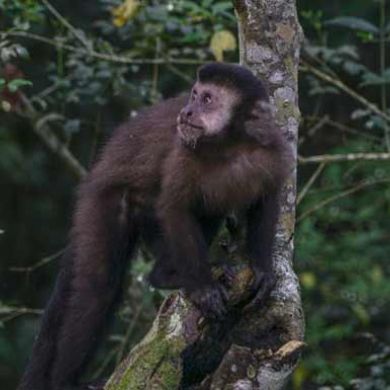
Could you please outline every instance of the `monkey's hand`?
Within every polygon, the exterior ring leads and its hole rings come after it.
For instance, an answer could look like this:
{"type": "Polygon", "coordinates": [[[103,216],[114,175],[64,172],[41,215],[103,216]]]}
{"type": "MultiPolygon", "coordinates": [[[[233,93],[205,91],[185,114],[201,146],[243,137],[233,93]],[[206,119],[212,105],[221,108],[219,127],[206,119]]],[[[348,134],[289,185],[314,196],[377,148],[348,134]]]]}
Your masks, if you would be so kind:
{"type": "Polygon", "coordinates": [[[266,272],[258,270],[253,270],[253,280],[250,289],[251,293],[253,297],[251,302],[249,305],[250,307],[254,306],[258,306],[262,305],[269,295],[275,286],[276,282],[276,278],[273,272],[266,272]]]}
{"type": "Polygon", "coordinates": [[[188,293],[190,299],[193,303],[202,313],[205,317],[214,319],[218,319],[222,317],[226,312],[226,303],[228,295],[224,287],[220,284],[214,283],[214,284],[205,286],[198,289],[192,291],[188,293]]]}

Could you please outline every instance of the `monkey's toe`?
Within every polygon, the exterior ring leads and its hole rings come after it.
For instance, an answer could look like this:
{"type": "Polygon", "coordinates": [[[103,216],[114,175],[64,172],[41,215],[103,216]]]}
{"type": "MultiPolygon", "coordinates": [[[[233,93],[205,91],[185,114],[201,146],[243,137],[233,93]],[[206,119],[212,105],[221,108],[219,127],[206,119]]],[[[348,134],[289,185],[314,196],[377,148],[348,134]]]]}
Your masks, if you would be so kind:
{"type": "Polygon", "coordinates": [[[250,289],[253,295],[252,301],[249,305],[250,307],[254,306],[258,306],[262,305],[267,298],[268,298],[276,283],[276,278],[273,272],[254,272],[254,279],[250,289]]]}
{"type": "Polygon", "coordinates": [[[222,270],[222,274],[219,278],[219,279],[223,285],[224,286],[229,289],[232,288],[235,280],[236,272],[234,268],[234,267],[225,264],[221,266],[222,270]]]}

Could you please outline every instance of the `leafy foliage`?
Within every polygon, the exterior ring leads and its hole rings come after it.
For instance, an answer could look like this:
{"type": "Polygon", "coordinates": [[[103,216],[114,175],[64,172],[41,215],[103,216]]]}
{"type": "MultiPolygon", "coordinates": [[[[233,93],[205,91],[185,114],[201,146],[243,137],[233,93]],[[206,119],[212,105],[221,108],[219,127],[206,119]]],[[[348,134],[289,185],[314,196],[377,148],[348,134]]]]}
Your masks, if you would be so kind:
{"type": "Polygon", "coordinates": [[[368,21],[361,18],[355,17],[338,17],[327,21],[323,24],[326,26],[330,26],[343,27],[358,31],[361,31],[374,34],[379,34],[379,28],[372,23],[368,21]]]}
{"type": "MultiPolygon", "coordinates": [[[[355,161],[347,163],[327,165],[298,208],[296,264],[301,282],[304,306],[307,316],[307,339],[309,346],[306,357],[295,374],[294,383],[297,388],[312,381],[319,386],[332,385],[336,388],[354,388],[381,389],[390,383],[382,368],[375,369],[368,353],[379,353],[380,347],[372,334],[386,338],[383,330],[389,320],[389,279],[390,271],[388,260],[390,222],[385,216],[390,211],[389,173],[389,162],[372,162],[355,161]],[[362,375],[365,380],[353,379],[362,375]]],[[[346,17],[326,18],[323,10],[316,12],[309,10],[304,13],[304,24],[315,29],[314,39],[305,43],[303,58],[331,77],[354,92],[361,100],[346,100],[343,89],[309,73],[305,74],[301,84],[309,87],[301,92],[303,112],[306,116],[301,147],[301,154],[372,152],[388,151],[386,140],[389,127],[389,122],[360,102],[375,101],[387,116],[390,111],[386,104],[387,68],[375,69],[376,63],[370,60],[374,54],[381,58],[381,39],[389,39],[384,35],[380,37],[380,26],[375,24],[375,19],[369,21],[360,17],[346,17]],[[315,105],[306,105],[306,96],[314,96],[318,99],[315,105]],[[318,130],[314,130],[321,119],[329,117],[330,121],[325,120],[318,130]],[[371,45],[375,38],[378,44],[371,45]]],[[[313,170],[304,170],[299,180],[303,183],[313,174],[313,170]]]]}

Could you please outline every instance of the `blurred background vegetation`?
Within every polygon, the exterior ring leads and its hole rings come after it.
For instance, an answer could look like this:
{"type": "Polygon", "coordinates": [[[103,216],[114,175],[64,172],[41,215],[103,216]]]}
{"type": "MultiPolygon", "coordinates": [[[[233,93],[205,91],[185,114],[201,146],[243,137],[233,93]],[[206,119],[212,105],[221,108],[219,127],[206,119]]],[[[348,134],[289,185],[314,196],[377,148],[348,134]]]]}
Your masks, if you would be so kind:
{"type": "MultiPolygon", "coordinates": [[[[237,26],[230,1],[196,0],[137,1],[133,0],[66,1],[0,0],[0,366],[1,389],[13,389],[27,360],[41,311],[51,291],[61,251],[66,244],[75,189],[84,169],[88,169],[102,143],[117,125],[142,107],[178,93],[189,86],[198,64],[212,60],[238,61],[237,26]]],[[[300,79],[300,104],[302,115],[299,144],[300,163],[298,169],[299,188],[296,235],[295,267],[300,279],[307,324],[306,337],[308,348],[289,385],[293,389],[390,389],[390,282],[390,159],[385,153],[390,152],[390,4],[380,1],[299,0],[298,11],[306,38],[303,46],[300,79]],[[345,162],[345,154],[376,153],[369,160],[358,158],[345,162]],[[341,155],[341,161],[329,161],[327,154],[341,155]],[[304,158],[319,156],[318,163],[304,158]]],[[[99,376],[110,371],[147,330],[162,298],[161,293],[148,288],[143,280],[148,263],[140,256],[129,275],[125,298],[111,330],[92,365],[90,374],[99,376]]]]}

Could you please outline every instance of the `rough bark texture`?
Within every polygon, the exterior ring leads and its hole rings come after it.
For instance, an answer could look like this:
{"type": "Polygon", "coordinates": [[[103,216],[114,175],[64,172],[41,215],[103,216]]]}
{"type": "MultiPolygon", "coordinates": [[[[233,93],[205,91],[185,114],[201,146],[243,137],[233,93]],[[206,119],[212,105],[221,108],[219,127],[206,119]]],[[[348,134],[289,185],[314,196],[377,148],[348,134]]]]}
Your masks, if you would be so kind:
{"type": "MultiPolygon", "coordinates": [[[[247,267],[238,267],[234,286],[230,292],[230,312],[222,322],[208,322],[203,320],[195,307],[180,293],[173,294],[163,304],[152,328],[142,342],[131,351],[128,357],[112,375],[105,388],[110,390],[161,389],[279,389],[283,387],[295,367],[299,353],[303,346],[304,323],[297,278],[292,268],[294,221],[295,223],[296,172],[295,168],[284,189],[282,199],[282,212],[278,226],[274,255],[274,265],[277,276],[277,284],[268,300],[260,307],[248,305],[248,297],[246,291],[251,279],[251,274],[247,267]]],[[[297,84],[297,74],[301,33],[294,0],[238,0],[234,2],[239,23],[241,58],[241,63],[246,64],[267,83],[277,120],[295,151],[299,119],[297,84]]]]}

